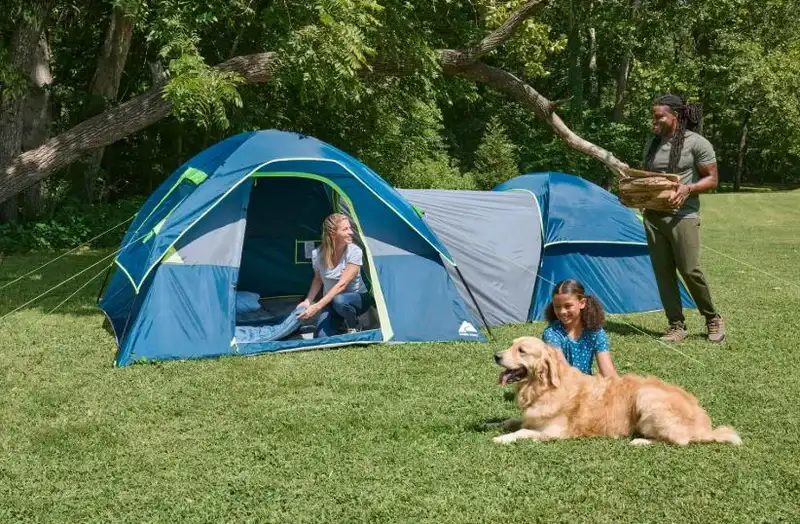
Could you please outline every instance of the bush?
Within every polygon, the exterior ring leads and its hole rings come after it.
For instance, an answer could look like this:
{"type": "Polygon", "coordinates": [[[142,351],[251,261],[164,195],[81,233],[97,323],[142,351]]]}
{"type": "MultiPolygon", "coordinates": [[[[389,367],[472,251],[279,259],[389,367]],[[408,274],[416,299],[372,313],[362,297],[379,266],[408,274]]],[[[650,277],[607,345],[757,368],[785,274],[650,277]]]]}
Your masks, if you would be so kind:
{"type": "Polygon", "coordinates": [[[412,160],[397,172],[390,182],[396,187],[410,189],[454,189],[463,190],[476,189],[475,182],[469,174],[463,174],[447,160],[446,154],[433,157],[412,160]]]}
{"type": "MultiPolygon", "coordinates": [[[[72,249],[133,216],[143,203],[143,198],[132,198],[109,204],[96,205],[89,208],[73,206],[65,206],[58,210],[51,219],[13,224],[0,224],[0,253],[7,254],[38,250],[72,249]]],[[[118,247],[128,225],[121,225],[116,229],[104,235],[91,243],[91,247],[118,247]]]]}

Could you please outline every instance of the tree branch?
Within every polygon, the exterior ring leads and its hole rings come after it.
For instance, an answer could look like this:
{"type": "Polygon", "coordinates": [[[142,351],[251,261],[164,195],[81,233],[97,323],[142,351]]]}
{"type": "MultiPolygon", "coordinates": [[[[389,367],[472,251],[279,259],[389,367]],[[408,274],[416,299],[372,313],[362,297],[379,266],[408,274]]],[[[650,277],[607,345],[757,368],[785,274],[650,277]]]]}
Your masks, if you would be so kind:
{"type": "Polygon", "coordinates": [[[614,173],[621,177],[621,170],[627,166],[610,152],[582,138],[573,132],[554,111],[555,105],[532,87],[513,75],[501,69],[487,65],[481,62],[477,62],[467,67],[459,67],[447,66],[444,71],[483,83],[510,96],[520,104],[530,110],[541,120],[548,124],[556,135],[560,137],[572,148],[598,160],[604,164],[614,173]]]}
{"type": "MultiPolygon", "coordinates": [[[[162,88],[159,86],[81,123],[49,140],[39,147],[16,156],[11,162],[3,167],[0,173],[0,202],[22,191],[91,151],[111,144],[153,124],[169,115],[172,108],[171,103],[162,96],[162,88]]],[[[238,73],[249,83],[263,83],[273,79],[278,63],[277,53],[272,52],[236,57],[217,66],[218,70],[238,73]]]]}
{"type": "Polygon", "coordinates": [[[537,8],[546,4],[548,0],[529,0],[509,17],[502,25],[479,42],[462,51],[460,59],[461,63],[465,64],[474,62],[504,44],[516,32],[518,28],[524,21],[532,16],[537,8]]]}

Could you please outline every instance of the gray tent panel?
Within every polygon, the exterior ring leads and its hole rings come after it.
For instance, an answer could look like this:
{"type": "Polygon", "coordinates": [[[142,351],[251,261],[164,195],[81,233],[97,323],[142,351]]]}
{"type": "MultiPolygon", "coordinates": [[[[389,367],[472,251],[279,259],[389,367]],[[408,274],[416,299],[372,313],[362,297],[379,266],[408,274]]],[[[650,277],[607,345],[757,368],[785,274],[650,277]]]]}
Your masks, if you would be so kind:
{"type": "Polygon", "coordinates": [[[242,184],[224,199],[183,236],[176,244],[176,252],[165,258],[164,263],[176,263],[194,265],[213,265],[235,267],[239,267],[246,224],[246,207],[245,202],[249,199],[250,189],[248,185],[242,184]]]}
{"type": "MultiPolygon", "coordinates": [[[[538,208],[529,193],[511,191],[503,192],[437,190],[399,190],[403,197],[423,211],[425,220],[453,256],[490,326],[527,321],[541,256],[542,241],[538,208]]],[[[445,264],[466,303],[477,317],[476,308],[454,268],[445,264]]]]}

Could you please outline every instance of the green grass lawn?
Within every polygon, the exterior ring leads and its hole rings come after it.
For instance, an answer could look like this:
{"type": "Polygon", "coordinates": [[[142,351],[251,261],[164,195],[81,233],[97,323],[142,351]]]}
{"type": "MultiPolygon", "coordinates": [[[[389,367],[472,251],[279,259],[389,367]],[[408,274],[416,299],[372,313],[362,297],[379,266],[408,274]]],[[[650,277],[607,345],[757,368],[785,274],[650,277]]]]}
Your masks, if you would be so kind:
{"type": "MultiPolygon", "coordinates": [[[[800,518],[800,313],[800,191],[714,195],[703,198],[703,244],[767,272],[770,276],[707,248],[702,259],[715,298],[728,323],[728,343],[722,347],[709,345],[700,337],[704,327],[695,310],[688,315],[694,338],[679,347],[686,357],[652,339],[665,325],[661,313],[610,317],[609,328],[615,362],[621,371],[653,374],[686,387],[698,397],[716,424],[734,425],[745,441],[740,448],[722,445],[632,447],[624,441],[599,439],[545,443],[525,441],[502,447],[490,442],[499,431],[481,431],[481,422],[513,415],[516,409],[497,382],[498,371],[491,356],[518,335],[541,334],[543,324],[498,328],[492,343],[369,346],[323,351],[112,368],[114,340],[102,327],[102,315],[93,307],[100,280],[51,314],[46,314],[95,272],[91,271],[29,307],[0,321],[0,522],[505,522],[797,522],[800,518]]],[[[70,256],[0,292],[0,316],[110,252],[85,251],[70,256]]],[[[0,286],[51,258],[52,253],[6,257],[0,264],[0,286]]]]}

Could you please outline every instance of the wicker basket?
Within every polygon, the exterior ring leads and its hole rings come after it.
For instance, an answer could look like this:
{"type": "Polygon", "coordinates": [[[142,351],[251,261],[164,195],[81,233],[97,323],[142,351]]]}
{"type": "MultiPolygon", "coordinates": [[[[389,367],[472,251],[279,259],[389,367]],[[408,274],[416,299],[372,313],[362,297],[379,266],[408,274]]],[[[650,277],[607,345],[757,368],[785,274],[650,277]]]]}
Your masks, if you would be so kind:
{"type": "Polygon", "coordinates": [[[622,170],[627,177],[619,180],[619,198],[622,204],[630,208],[660,210],[664,211],[675,209],[668,201],[674,196],[680,180],[679,175],[652,172],[633,169],[622,170]]]}

